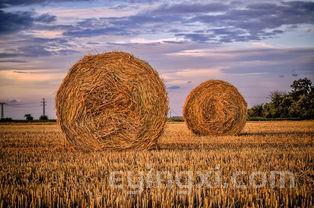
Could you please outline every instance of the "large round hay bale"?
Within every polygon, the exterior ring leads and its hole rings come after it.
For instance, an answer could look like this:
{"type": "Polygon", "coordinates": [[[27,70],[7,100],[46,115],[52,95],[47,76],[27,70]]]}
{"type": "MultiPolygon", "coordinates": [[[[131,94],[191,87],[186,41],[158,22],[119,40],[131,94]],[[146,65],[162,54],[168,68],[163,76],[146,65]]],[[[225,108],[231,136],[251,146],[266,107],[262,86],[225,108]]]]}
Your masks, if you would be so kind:
{"type": "Polygon", "coordinates": [[[112,149],[145,149],[155,144],[163,132],[166,121],[168,108],[168,100],[164,84],[159,77],[157,72],[147,63],[127,53],[121,52],[110,52],[102,54],[86,56],[73,66],[63,81],[56,95],[56,108],[58,121],[68,141],[76,146],[85,149],[95,150],[112,149]]]}
{"type": "Polygon", "coordinates": [[[216,80],[210,80],[205,82],[204,82],[191,91],[186,99],[183,111],[185,120],[189,129],[194,133],[198,135],[231,135],[240,133],[244,126],[246,121],[247,111],[247,103],[237,89],[232,85],[224,81],[216,80]]]}

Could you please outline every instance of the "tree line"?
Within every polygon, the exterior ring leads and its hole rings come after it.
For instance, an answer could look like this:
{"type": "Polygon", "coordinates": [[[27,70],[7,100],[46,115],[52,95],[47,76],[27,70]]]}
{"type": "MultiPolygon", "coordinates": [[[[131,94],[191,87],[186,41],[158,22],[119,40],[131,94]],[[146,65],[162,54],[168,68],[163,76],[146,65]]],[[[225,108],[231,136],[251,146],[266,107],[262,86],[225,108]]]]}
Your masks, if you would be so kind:
{"type": "Polygon", "coordinates": [[[307,119],[314,119],[314,87],[311,81],[307,77],[302,79],[296,80],[291,84],[291,90],[288,92],[273,91],[270,96],[270,101],[266,103],[253,106],[253,107],[248,110],[248,114],[250,118],[284,118],[307,119]]]}

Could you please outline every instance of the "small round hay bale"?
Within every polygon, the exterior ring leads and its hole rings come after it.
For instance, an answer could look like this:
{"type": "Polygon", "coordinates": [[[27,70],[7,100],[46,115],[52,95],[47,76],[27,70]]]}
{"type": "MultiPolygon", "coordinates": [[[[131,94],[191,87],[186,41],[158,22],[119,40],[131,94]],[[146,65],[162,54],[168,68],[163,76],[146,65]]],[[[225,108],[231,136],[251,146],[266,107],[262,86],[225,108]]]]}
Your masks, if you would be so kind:
{"type": "Polygon", "coordinates": [[[211,80],[204,82],[191,91],[186,99],[183,111],[184,117],[188,127],[195,134],[204,136],[209,135],[232,135],[240,133],[244,126],[246,121],[247,111],[247,104],[242,96],[234,86],[224,81],[216,80],[211,80]]]}
{"type": "Polygon", "coordinates": [[[157,72],[147,63],[127,53],[121,52],[109,52],[104,54],[86,56],[73,66],[63,81],[56,95],[56,108],[58,121],[68,141],[78,147],[91,150],[115,149],[119,150],[128,149],[146,149],[155,144],[164,131],[167,116],[168,106],[168,100],[164,84],[159,77],[157,72]]]}

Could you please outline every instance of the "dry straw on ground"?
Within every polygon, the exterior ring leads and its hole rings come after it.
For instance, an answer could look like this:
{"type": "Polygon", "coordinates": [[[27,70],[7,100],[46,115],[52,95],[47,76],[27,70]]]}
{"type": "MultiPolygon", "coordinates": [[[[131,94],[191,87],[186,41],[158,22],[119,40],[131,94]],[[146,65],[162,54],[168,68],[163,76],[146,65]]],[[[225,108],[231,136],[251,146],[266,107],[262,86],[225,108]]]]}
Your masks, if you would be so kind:
{"type": "Polygon", "coordinates": [[[130,54],[122,52],[109,52],[103,54],[86,56],[72,67],[57,92],[56,101],[57,117],[60,125],[68,141],[78,147],[94,150],[111,149],[145,149],[150,147],[155,144],[164,130],[168,108],[168,102],[165,87],[157,72],[147,63],[134,57],[130,54]]]}
{"type": "Polygon", "coordinates": [[[244,126],[246,121],[247,111],[247,103],[235,87],[225,81],[215,80],[210,80],[201,84],[190,92],[190,93],[186,99],[183,111],[184,111],[184,115],[188,128],[192,130],[192,132],[198,135],[231,135],[240,133],[244,126]]]}

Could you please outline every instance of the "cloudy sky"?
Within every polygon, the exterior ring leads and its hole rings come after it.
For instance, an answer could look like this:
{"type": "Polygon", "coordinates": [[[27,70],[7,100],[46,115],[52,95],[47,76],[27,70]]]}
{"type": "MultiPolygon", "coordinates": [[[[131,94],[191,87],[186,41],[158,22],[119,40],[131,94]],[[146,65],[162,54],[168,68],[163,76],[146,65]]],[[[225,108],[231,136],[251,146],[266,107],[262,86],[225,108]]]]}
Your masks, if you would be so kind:
{"type": "Polygon", "coordinates": [[[40,99],[44,97],[48,100],[47,112],[50,118],[55,118],[54,99],[58,87],[69,68],[86,54],[97,54],[105,51],[118,50],[131,52],[136,56],[149,62],[159,73],[165,81],[169,95],[172,115],[181,115],[181,109],[188,92],[203,81],[210,79],[223,79],[235,85],[243,95],[250,106],[267,101],[269,93],[275,90],[288,91],[292,81],[299,78],[307,77],[314,81],[314,1],[236,0],[217,1],[213,0],[192,1],[164,0],[102,0],[0,0],[0,100],[9,103],[5,108],[5,116],[22,119],[26,112],[38,117],[41,113],[40,99]]]}

